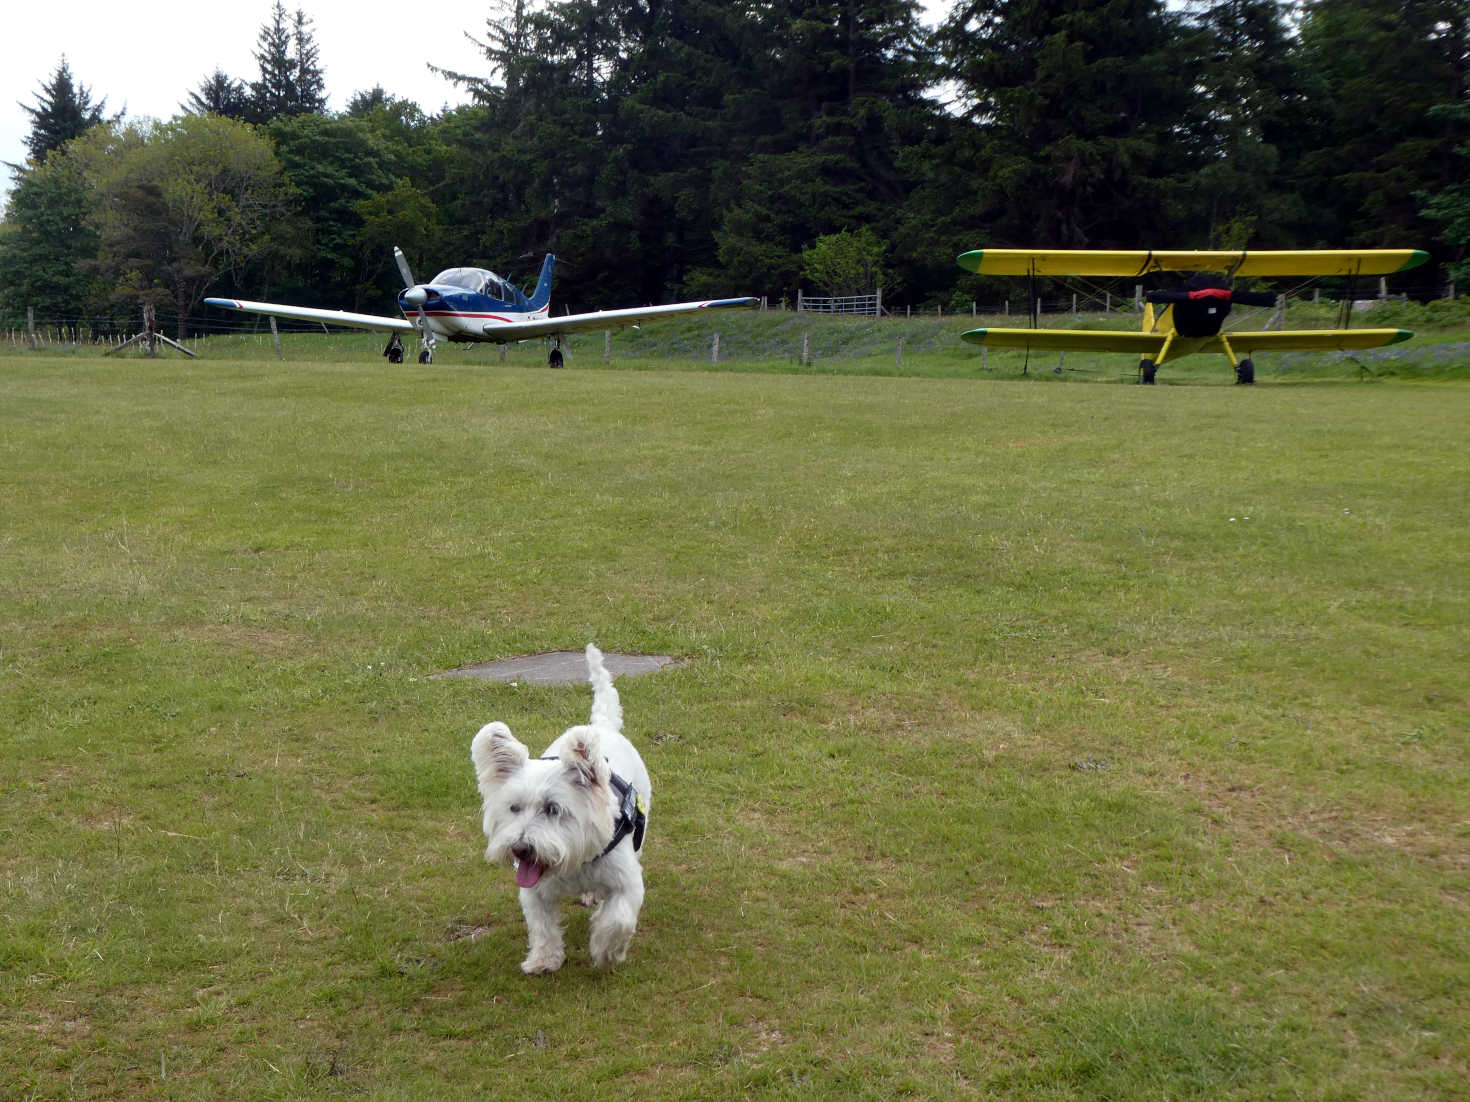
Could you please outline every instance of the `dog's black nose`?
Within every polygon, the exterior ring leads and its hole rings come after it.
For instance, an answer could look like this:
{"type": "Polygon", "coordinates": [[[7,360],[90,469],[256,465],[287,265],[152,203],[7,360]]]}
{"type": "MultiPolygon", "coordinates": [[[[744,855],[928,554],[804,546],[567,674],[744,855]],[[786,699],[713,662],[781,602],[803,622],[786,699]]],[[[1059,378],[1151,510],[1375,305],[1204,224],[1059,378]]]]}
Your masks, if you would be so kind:
{"type": "Polygon", "coordinates": [[[519,863],[527,863],[533,861],[535,853],[534,847],[524,842],[519,842],[511,847],[511,853],[519,863]]]}

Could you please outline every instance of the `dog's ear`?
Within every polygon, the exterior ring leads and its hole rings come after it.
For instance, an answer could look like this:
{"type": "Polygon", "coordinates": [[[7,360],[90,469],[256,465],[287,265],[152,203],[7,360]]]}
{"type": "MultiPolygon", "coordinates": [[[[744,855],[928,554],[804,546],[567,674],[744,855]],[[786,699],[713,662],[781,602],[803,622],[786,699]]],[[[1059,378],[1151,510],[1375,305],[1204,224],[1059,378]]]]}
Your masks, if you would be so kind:
{"type": "Polygon", "coordinates": [[[564,765],[575,785],[582,788],[591,788],[608,785],[608,767],[601,749],[601,741],[594,727],[578,727],[569,732],[572,736],[561,757],[564,765]]]}
{"type": "Polygon", "coordinates": [[[484,726],[472,740],[471,755],[475,767],[480,791],[485,795],[523,768],[529,757],[529,750],[515,738],[504,723],[496,721],[484,726]]]}

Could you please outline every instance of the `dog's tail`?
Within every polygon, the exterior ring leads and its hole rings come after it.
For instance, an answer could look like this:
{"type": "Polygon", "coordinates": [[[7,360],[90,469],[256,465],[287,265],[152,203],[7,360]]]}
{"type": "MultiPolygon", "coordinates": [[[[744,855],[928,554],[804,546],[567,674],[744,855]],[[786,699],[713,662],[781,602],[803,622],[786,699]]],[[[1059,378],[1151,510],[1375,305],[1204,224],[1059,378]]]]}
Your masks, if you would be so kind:
{"type": "Polygon", "coordinates": [[[586,649],[589,679],[594,695],[591,711],[591,723],[595,726],[604,726],[620,732],[622,728],[622,713],[620,701],[611,676],[605,667],[601,651],[594,645],[589,643],[586,649]]]}

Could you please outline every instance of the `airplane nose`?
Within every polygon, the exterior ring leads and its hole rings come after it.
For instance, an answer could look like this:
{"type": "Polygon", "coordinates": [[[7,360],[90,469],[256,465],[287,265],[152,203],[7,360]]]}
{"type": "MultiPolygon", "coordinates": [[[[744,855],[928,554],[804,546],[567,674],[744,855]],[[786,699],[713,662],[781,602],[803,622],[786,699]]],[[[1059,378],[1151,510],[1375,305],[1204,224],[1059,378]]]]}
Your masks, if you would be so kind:
{"type": "Polygon", "coordinates": [[[423,306],[427,300],[428,294],[427,290],[421,286],[414,286],[404,290],[401,294],[402,300],[409,305],[416,307],[423,306]]]}

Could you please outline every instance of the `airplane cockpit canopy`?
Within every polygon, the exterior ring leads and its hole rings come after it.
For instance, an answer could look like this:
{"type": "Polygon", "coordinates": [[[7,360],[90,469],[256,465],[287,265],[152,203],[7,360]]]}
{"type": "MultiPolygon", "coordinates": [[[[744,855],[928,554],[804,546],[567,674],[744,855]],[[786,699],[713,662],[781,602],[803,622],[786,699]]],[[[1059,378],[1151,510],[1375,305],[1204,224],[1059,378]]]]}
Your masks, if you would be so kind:
{"type": "Polygon", "coordinates": [[[462,267],[448,269],[441,272],[432,280],[433,284],[455,286],[505,302],[512,303],[518,301],[519,295],[514,286],[493,272],[477,268],[462,267]]]}

